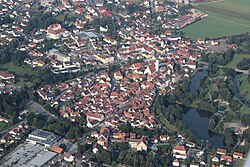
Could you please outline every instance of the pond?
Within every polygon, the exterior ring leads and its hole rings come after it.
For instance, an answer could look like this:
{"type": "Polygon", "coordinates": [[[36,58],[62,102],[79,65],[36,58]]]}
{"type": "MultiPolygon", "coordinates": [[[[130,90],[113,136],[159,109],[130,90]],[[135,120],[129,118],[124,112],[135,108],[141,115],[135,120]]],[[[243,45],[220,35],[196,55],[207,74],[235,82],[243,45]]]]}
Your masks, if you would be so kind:
{"type": "Polygon", "coordinates": [[[208,140],[210,144],[216,147],[224,147],[224,141],[223,143],[224,138],[223,136],[212,132],[208,129],[209,125],[209,122],[211,115],[212,114],[207,111],[205,111],[194,109],[189,109],[182,117],[182,120],[186,128],[191,129],[191,130],[193,134],[197,139],[201,139],[205,141],[208,140]]]}
{"type": "MultiPolygon", "coordinates": [[[[186,128],[191,129],[192,132],[197,139],[201,139],[205,141],[208,141],[212,145],[216,147],[224,147],[224,137],[221,135],[214,133],[209,130],[209,122],[210,118],[212,115],[210,112],[206,111],[199,110],[190,108],[185,108],[185,113],[182,117],[182,120],[186,128]]],[[[204,70],[205,71],[198,71],[191,79],[190,88],[190,92],[196,92],[198,88],[200,83],[200,79],[201,79],[208,76],[208,72],[204,70]]]]}

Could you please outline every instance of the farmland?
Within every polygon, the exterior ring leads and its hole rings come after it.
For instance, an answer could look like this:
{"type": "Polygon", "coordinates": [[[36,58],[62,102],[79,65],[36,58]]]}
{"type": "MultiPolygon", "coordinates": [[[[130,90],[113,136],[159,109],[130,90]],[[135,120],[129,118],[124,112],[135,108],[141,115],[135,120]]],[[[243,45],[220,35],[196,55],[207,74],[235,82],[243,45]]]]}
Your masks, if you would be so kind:
{"type": "Polygon", "coordinates": [[[250,1],[240,0],[224,0],[226,1],[222,1],[214,3],[210,3],[198,5],[196,7],[209,15],[208,17],[189,26],[181,30],[186,33],[186,35],[191,37],[192,38],[199,38],[197,37],[206,38],[204,37],[216,38],[220,37],[248,32],[250,31],[250,19],[249,21],[250,15],[250,1]]]}

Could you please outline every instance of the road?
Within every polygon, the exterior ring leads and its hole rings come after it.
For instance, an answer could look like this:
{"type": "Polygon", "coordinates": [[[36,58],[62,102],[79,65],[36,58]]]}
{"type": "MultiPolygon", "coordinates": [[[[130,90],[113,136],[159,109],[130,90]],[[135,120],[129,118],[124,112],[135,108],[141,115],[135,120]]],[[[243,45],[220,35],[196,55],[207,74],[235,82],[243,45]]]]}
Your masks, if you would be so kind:
{"type": "MultiPolygon", "coordinates": [[[[249,75],[249,70],[243,70],[236,68],[231,68],[235,70],[235,72],[243,73],[244,74],[249,75]]],[[[200,64],[208,66],[209,64],[209,63],[201,61],[198,61],[198,64],[200,64]]],[[[218,67],[223,68],[228,68],[226,66],[218,65],[218,67]]]]}
{"type": "Polygon", "coordinates": [[[16,124],[1,132],[0,131],[0,136],[2,136],[6,133],[12,129],[17,127],[21,124],[23,123],[27,123],[25,119],[24,121],[22,121],[16,124]]]}

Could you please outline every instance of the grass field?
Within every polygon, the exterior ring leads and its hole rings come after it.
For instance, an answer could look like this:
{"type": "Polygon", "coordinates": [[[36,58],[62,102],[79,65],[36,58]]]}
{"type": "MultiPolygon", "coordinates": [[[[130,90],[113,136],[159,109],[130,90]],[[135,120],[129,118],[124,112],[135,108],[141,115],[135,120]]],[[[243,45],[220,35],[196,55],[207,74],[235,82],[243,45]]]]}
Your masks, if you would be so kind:
{"type": "Polygon", "coordinates": [[[244,114],[250,114],[250,109],[245,105],[244,104],[241,108],[240,112],[244,114]]]}
{"type": "Polygon", "coordinates": [[[242,97],[243,97],[248,101],[250,101],[250,85],[248,81],[248,76],[244,74],[242,74],[239,79],[239,90],[242,97]]]}
{"type": "Polygon", "coordinates": [[[250,58],[250,54],[235,54],[233,60],[229,62],[226,66],[230,68],[237,68],[237,64],[242,60],[245,58],[250,58]]]}
{"type": "Polygon", "coordinates": [[[168,129],[173,132],[177,132],[179,130],[177,128],[168,122],[164,120],[163,116],[159,116],[159,121],[168,129]]]}
{"type": "Polygon", "coordinates": [[[16,84],[20,86],[24,86],[24,85],[28,86],[28,88],[32,87],[33,85],[33,83],[28,81],[28,79],[26,78],[18,78],[18,80],[16,80],[16,84]]]}
{"type": "Polygon", "coordinates": [[[163,114],[161,112],[157,112],[157,110],[154,112],[156,112],[156,116],[157,115],[159,120],[162,124],[164,126],[168,129],[173,132],[177,132],[178,130],[176,127],[165,120],[163,114]]]}
{"type": "Polygon", "coordinates": [[[206,38],[204,37],[216,38],[226,36],[248,32],[250,31],[250,1],[242,0],[224,0],[226,1],[215,3],[198,5],[197,8],[204,12],[209,14],[210,15],[206,18],[182,29],[182,31],[186,33],[186,35],[191,37],[192,38],[206,38]]]}
{"type": "Polygon", "coordinates": [[[21,67],[16,65],[12,63],[8,63],[0,65],[0,69],[2,69],[6,70],[10,72],[12,72],[16,74],[26,74],[33,75],[31,74],[35,75],[36,74],[36,70],[33,69],[29,67],[23,66],[21,67]]]}
{"type": "Polygon", "coordinates": [[[8,128],[10,126],[8,124],[4,122],[0,122],[0,132],[8,128]]]}

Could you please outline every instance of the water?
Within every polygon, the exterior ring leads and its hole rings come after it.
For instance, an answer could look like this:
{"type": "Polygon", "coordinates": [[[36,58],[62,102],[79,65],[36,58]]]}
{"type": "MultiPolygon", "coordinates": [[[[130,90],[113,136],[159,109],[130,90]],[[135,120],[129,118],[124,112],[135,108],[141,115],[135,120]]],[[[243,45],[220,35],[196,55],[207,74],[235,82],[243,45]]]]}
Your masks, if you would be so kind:
{"type": "Polygon", "coordinates": [[[209,124],[209,120],[212,114],[207,111],[204,111],[195,109],[191,109],[187,111],[187,113],[182,116],[182,120],[186,128],[191,129],[192,132],[194,136],[198,139],[203,139],[204,141],[208,140],[213,146],[218,147],[224,147],[224,141],[223,143],[224,138],[223,136],[212,132],[208,130],[209,124]]]}
{"type": "Polygon", "coordinates": [[[198,88],[200,83],[200,79],[201,79],[208,76],[208,72],[206,71],[200,71],[196,72],[196,73],[191,79],[190,88],[190,92],[194,93],[195,92],[196,92],[198,88]]]}
{"type": "MultiPolygon", "coordinates": [[[[199,110],[195,109],[188,109],[187,107],[186,111],[188,112],[182,116],[182,120],[186,128],[189,128],[197,139],[201,139],[205,141],[208,140],[213,146],[218,147],[224,147],[224,141],[223,143],[224,137],[221,135],[217,134],[210,131],[208,127],[209,127],[209,122],[210,118],[212,115],[210,112],[206,111],[199,110]]],[[[190,88],[190,92],[196,92],[198,88],[200,83],[200,79],[201,79],[208,76],[208,72],[206,71],[198,71],[191,79],[190,88]]]]}

